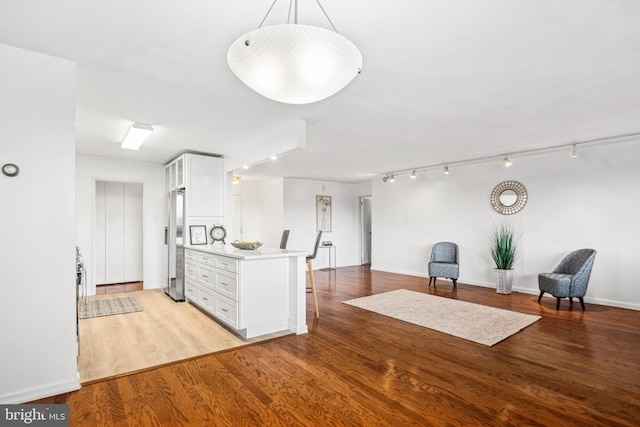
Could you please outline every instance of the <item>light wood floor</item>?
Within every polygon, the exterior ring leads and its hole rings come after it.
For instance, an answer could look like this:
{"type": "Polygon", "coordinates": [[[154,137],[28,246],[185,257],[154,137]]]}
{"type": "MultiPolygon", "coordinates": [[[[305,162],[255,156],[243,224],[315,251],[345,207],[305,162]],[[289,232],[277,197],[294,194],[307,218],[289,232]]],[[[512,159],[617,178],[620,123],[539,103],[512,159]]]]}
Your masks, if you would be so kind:
{"type": "Polygon", "coordinates": [[[545,297],[539,305],[536,295],[517,293],[501,296],[492,289],[460,284],[454,292],[450,283],[438,282],[437,289],[427,287],[428,279],[367,270],[359,267],[345,267],[329,272],[315,271],[321,317],[315,320],[313,299],[307,294],[308,334],[289,336],[83,387],[79,390],[35,402],[70,404],[70,426],[447,426],[638,426],[640,415],[640,312],[586,303],[584,313],[576,303],[570,310],[566,300],[556,312],[554,299],[545,297]],[[537,322],[491,348],[341,303],[346,300],[401,288],[542,316],[537,322]]]}
{"type": "Polygon", "coordinates": [[[258,339],[246,340],[231,332],[190,304],[185,302],[177,303],[163,293],[163,289],[157,289],[120,293],[109,293],[89,297],[89,300],[114,298],[124,296],[133,296],[144,311],[133,313],[80,320],[80,355],[78,359],[78,368],[82,384],[86,385],[101,379],[110,378],[198,356],[241,346],[288,333],[263,336],[258,339]]]}

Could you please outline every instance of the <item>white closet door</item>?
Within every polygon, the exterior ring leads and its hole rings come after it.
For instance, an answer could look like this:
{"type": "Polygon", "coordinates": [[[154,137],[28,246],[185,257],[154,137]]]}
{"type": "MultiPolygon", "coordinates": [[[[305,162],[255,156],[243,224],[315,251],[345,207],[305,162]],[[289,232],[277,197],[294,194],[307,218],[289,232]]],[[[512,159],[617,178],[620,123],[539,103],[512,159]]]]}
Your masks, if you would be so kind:
{"type": "Polygon", "coordinates": [[[106,242],[105,247],[106,283],[120,283],[124,282],[124,267],[125,263],[124,244],[124,183],[120,182],[106,182],[106,199],[105,218],[106,242]]]}
{"type": "Polygon", "coordinates": [[[95,247],[96,252],[95,254],[96,264],[95,269],[96,285],[106,284],[105,248],[106,242],[105,224],[106,226],[105,210],[106,206],[105,181],[97,181],[95,191],[96,204],[95,205],[96,212],[95,247]]]}
{"type": "Polygon", "coordinates": [[[139,183],[124,183],[124,282],[142,281],[143,277],[143,273],[142,269],[143,263],[142,258],[143,224],[143,205],[142,201],[143,189],[143,185],[139,183]]]}

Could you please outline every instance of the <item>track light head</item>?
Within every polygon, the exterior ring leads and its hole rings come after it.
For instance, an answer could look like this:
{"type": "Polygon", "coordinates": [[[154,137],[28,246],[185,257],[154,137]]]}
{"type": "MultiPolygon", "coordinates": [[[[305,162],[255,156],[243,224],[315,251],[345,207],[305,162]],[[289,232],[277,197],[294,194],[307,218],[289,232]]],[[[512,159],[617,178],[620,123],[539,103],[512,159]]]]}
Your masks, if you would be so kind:
{"type": "Polygon", "coordinates": [[[570,156],[571,158],[575,158],[579,157],[577,151],[577,145],[575,144],[573,144],[570,152],[570,156]]]}
{"type": "Polygon", "coordinates": [[[389,176],[384,176],[382,179],[383,183],[386,183],[389,178],[389,176]]]}
{"type": "Polygon", "coordinates": [[[417,170],[413,170],[412,174],[410,176],[411,179],[415,179],[417,178],[416,171],[417,170]]]}
{"type": "Polygon", "coordinates": [[[504,160],[503,158],[504,166],[507,167],[507,168],[512,166],[513,162],[509,159],[508,155],[505,155],[504,160]]]}
{"type": "Polygon", "coordinates": [[[395,177],[392,173],[389,178],[389,180],[391,183],[395,182],[395,177]]]}
{"type": "Polygon", "coordinates": [[[449,165],[445,165],[443,169],[443,174],[445,175],[449,175],[450,173],[448,166],[449,165]]]}

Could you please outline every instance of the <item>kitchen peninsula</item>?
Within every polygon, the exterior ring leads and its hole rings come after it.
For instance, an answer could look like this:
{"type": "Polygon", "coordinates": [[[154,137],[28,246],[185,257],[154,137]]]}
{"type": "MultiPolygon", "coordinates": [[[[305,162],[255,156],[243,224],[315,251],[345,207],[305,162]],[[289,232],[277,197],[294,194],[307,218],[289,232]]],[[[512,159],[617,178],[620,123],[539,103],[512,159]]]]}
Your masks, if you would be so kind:
{"type": "Polygon", "coordinates": [[[196,305],[246,339],[270,333],[288,330],[300,334],[308,332],[306,321],[306,311],[305,252],[279,249],[263,248],[252,250],[242,250],[229,245],[185,245],[185,294],[186,300],[196,305]]]}

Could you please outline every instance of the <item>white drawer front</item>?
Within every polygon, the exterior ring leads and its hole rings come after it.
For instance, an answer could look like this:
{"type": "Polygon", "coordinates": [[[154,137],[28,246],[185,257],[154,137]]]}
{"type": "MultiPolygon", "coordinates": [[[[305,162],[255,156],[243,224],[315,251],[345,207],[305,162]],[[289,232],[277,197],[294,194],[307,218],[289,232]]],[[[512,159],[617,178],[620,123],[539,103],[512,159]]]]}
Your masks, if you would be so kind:
{"type": "Polygon", "coordinates": [[[226,323],[232,327],[237,329],[238,325],[238,306],[236,302],[219,294],[215,294],[215,316],[226,323]]]}
{"type": "Polygon", "coordinates": [[[215,307],[215,302],[216,296],[213,295],[216,293],[201,288],[199,291],[199,300],[200,304],[213,311],[215,307]]]}
{"type": "Polygon", "coordinates": [[[198,260],[200,262],[205,264],[214,266],[216,262],[215,260],[215,256],[210,254],[199,253],[198,260]]]}
{"type": "Polygon", "coordinates": [[[199,279],[198,274],[198,266],[194,263],[188,260],[185,264],[185,276],[190,279],[196,280],[197,281],[199,279]]]}
{"type": "Polygon", "coordinates": [[[238,300],[237,283],[237,275],[232,273],[228,273],[220,270],[216,270],[215,289],[218,292],[236,301],[238,300]]]}
{"type": "Polygon", "coordinates": [[[215,283],[215,270],[211,267],[201,265],[198,269],[198,279],[201,284],[210,286],[213,290],[215,283]]]}
{"type": "Polygon", "coordinates": [[[216,262],[215,264],[216,268],[222,269],[231,272],[236,273],[238,269],[237,268],[237,261],[236,259],[219,256],[216,257],[216,262]]]}
{"type": "Polygon", "coordinates": [[[197,285],[187,280],[185,283],[185,293],[186,297],[190,299],[190,300],[197,301],[199,300],[199,290],[197,285]]]}
{"type": "Polygon", "coordinates": [[[185,249],[185,259],[188,261],[197,261],[198,257],[196,253],[192,251],[187,249],[186,251],[185,249]]]}

